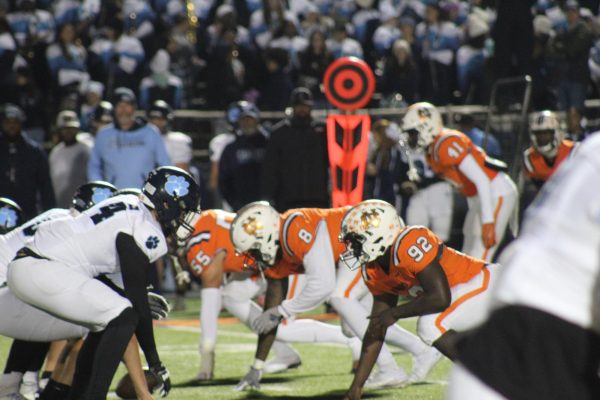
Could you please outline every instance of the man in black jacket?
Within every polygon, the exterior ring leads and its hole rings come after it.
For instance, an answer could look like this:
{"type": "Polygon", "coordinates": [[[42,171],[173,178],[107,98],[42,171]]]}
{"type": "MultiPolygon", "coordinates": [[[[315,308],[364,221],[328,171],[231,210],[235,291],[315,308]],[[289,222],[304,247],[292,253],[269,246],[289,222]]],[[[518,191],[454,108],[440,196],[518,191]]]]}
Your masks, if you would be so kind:
{"type": "Polygon", "coordinates": [[[24,220],[32,219],[42,211],[55,207],[55,198],[49,173],[49,167],[47,157],[44,150],[22,133],[22,124],[25,119],[24,113],[18,106],[11,104],[6,104],[1,115],[0,134],[0,196],[12,199],[22,207],[24,220]]]}
{"type": "Polygon", "coordinates": [[[260,174],[267,144],[267,132],[259,123],[259,110],[252,103],[242,102],[236,139],[225,147],[220,160],[219,169],[219,188],[223,197],[235,212],[245,205],[254,201],[260,200],[260,174]]]}
{"type": "Polygon", "coordinates": [[[319,207],[326,208],[330,206],[330,196],[328,188],[328,163],[327,138],[324,124],[313,121],[311,114],[313,99],[311,92],[303,87],[297,87],[291,95],[292,116],[274,126],[267,148],[263,164],[261,184],[263,198],[268,200],[280,212],[293,208],[306,207],[319,207]]]}

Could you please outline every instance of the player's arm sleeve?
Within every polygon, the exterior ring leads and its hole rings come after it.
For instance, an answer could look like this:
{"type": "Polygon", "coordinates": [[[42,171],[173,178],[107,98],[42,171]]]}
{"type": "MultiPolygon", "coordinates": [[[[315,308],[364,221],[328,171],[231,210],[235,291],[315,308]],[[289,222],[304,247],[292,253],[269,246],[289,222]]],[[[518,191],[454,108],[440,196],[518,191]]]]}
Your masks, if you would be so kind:
{"type": "Polygon", "coordinates": [[[318,226],[316,235],[313,245],[304,257],[303,262],[305,271],[306,283],[300,293],[292,299],[283,301],[279,309],[286,318],[315,308],[327,298],[333,290],[335,286],[335,270],[334,257],[328,232],[326,221],[321,221],[318,226]]]}
{"type": "Polygon", "coordinates": [[[461,162],[458,166],[459,170],[475,185],[480,199],[481,213],[481,220],[482,224],[494,222],[493,209],[493,201],[490,180],[471,154],[468,154],[461,162]]]}
{"type": "Polygon", "coordinates": [[[144,352],[148,365],[153,366],[160,362],[154,338],[151,314],[147,299],[146,284],[146,272],[150,262],[145,253],[141,250],[132,236],[124,233],[118,233],[116,241],[116,245],[120,263],[126,297],[131,301],[134,309],[138,315],[139,321],[135,332],[141,347],[144,352]]]}

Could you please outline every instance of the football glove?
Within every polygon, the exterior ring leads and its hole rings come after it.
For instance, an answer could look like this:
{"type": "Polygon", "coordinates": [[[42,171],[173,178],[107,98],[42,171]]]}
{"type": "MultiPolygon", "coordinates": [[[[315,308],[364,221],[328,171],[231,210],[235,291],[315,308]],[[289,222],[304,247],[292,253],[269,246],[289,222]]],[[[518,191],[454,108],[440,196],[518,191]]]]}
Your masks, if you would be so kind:
{"type": "Polygon", "coordinates": [[[166,299],[162,296],[152,292],[148,292],[148,301],[152,317],[155,320],[159,320],[166,319],[170,311],[170,306],[166,299]]]}
{"type": "Polygon", "coordinates": [[[162,362],[150,367],[150,371],[156,376],[159,382],[157,386],[153,388],[153,392],[157,390],[161,397],[166,397],[170,391],[171,387],[170,375],[169,372],[162,362]]]}
{"type": "Polygon", "coordinates": [[[262,371],[257,369],[251,366],[249,372],[242,379],[234,389],[234,390],[238,391],[242,391],[248,388],[254,390],[260,390],[260,380],[262,376],[262,371]]]}
{"type": "Polygon", "coordinates": [[[283,318],[277,307],[272,307],[264,312],[252,322],[252,328],[256,333],[261,334],[267,333],[276,327],[280,323],[283,318]]]}

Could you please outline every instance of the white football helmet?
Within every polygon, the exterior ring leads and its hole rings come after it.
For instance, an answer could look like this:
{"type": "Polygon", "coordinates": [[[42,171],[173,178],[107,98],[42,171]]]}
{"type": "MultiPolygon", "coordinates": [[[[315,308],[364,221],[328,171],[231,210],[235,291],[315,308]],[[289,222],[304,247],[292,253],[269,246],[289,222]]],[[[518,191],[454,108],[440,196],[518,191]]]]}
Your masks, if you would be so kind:
{"type": "Polygon", "coordinates": [[[547,110],[533,113],[530,116],[529,128],[530,126],[530,136],[533,147],[544,156],[549,157],[554,157],[558,150],[559,145],[562,140],[562,135],[559,128],[559,122],[555,113],[547,110]],[[553,132],[553,137],[551,141],[547,143],[540,143],[537,134],[544,132],[553,132]]]}
{"type": "Polygon", "coordinates": [[[392,205],[382,200],[366,200],[354,206],[347,212],[342,221],[339,240],[345,244],[347,250],[341,254],[340,258],[350,270],[355,270],[369,262],[373,261],[385,253],[392,244],[399,232],[404,228],[405,224],[392,205]]]}
{"type": "Polygon", "coordinates": [[[280,221],[280,215],[268,202],[262,201],[256,201],[248,204],[238,211],[236,216],[232,222],[230,230],[231,241],[236,252],[245,256],[253,262],[252,264],[245,262],[246,266],[250,267],[254,267],[260,270],[274,265],[279,247],[280,221]]]}
{"type": "Polygon", "coordinates": [[[440,134],[443,128],[443,124],[441,115],[435,106],[426,102],[419,102],[411,105],[404,116],[402,123],[402,131],[406,134],[411,131],[414,130],[418,132],[418,146],[424,148],[430,145],[438,134],[440,134]]]}

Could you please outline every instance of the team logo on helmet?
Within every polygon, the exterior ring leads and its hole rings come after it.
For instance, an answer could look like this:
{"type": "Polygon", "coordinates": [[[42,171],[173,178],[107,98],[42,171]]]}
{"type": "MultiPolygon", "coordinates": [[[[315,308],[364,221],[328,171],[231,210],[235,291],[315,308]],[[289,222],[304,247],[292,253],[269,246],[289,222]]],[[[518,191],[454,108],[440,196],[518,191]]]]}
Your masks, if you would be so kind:
{"type": "Polygon", "coordinates": [[[16,212],[12,209],[8,207],[2,207],[4,208],[0,208],[0,226],[2,226],[8,228],[14,228],[17,224],[18,216],[16,212]]]}
{"type": "Polygon", "coordinates": [[[189,192],[189,184],[183,176],[178,176],[172,175],[168,177],[167,181],[164,186],[165,191],[171,196],[175,196],[175,195],[179,197],[187,195],[189,192]]]}
{"type": "Polygon", "coordinates": [[[94,188],[93,187],[92,201],[94,204],[98,204],[100,202],[112,197],[112,196],[114,192],[107,188],[103,188],[98,187],[94,188]]]}
{"type": "Polygon", "coordinates": [[[422,107],[417,110],[418,115],[421,120],[431,118],[431,112],[428,108],[424,108],[422,107]]]}
{"type": "Polygon", "coordinates": [[[361,224],[363,229],[377,228],[380,225],[381,221],[380,215],[377,210],[373,210],[371,211],[367,211],[362,213],[360,218],[361,220],[361,224]]]}
{"type": "Polygon", "coordinates": [[[263,224],[254,217],[249,217],[242,225],[242,226],[245,232],[249,235],[257,237],[259,236],[263,229],[263,224]]]}

